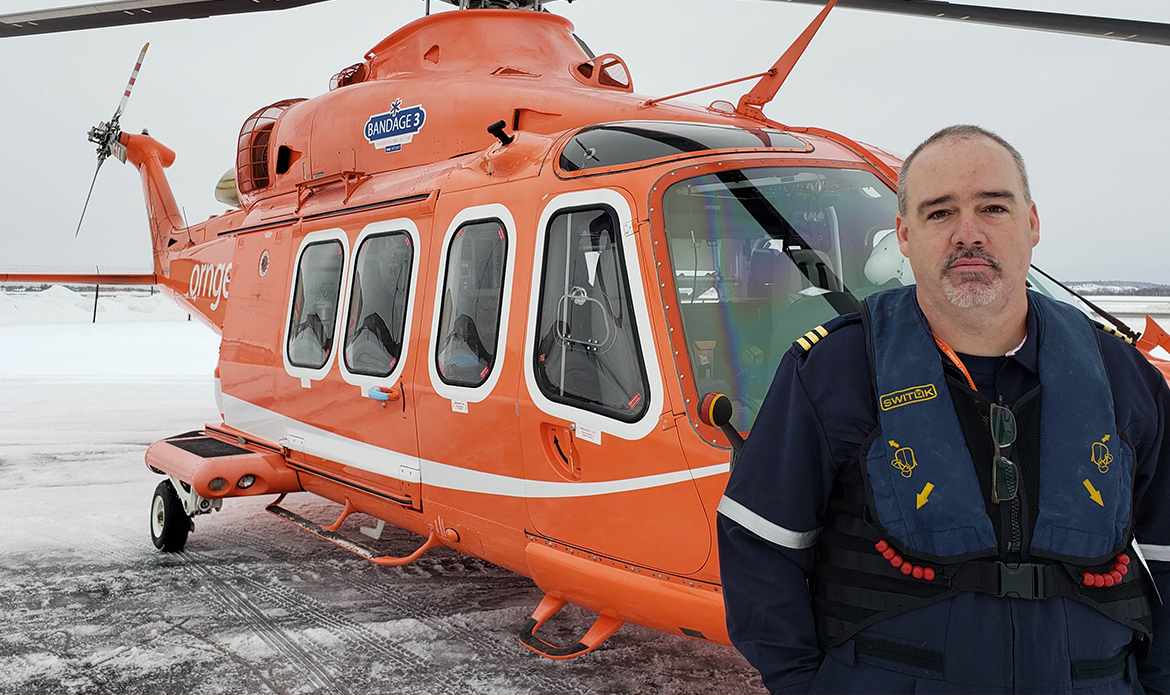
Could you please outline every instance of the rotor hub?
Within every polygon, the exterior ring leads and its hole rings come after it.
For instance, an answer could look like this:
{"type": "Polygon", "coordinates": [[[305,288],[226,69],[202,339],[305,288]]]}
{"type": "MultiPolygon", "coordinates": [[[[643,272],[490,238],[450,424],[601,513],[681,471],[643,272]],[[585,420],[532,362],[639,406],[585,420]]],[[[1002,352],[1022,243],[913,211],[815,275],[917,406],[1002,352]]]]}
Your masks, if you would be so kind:
{"type": "Polygon", "coordinates": [[[543,11],[543,5],[553,0],[443,0],[461,9],[519,9],[543,11]]]}

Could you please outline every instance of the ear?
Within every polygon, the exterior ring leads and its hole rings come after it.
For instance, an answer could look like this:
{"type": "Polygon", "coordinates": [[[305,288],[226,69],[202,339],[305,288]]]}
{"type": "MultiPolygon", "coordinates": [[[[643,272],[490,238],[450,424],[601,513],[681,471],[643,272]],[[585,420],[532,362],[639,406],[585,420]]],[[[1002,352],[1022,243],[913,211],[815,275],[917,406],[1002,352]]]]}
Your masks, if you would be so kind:
{"type": "Polygon", "coordinates": [[[1033,201],[1031,204],[1029,219],[1032,245],[1034,247],[1039,243],[1040,237],[1040,223],[1038,215],[1038,211],[1036,203],[1033,201]]]}
{"type": "Polygon", "coordinates": [[[898,243],[899,249],[903,256],[909,258],[909,250],[908,237],[909,229],[907,223],[900,212],[895,219],[895,232],[898,243]]]}

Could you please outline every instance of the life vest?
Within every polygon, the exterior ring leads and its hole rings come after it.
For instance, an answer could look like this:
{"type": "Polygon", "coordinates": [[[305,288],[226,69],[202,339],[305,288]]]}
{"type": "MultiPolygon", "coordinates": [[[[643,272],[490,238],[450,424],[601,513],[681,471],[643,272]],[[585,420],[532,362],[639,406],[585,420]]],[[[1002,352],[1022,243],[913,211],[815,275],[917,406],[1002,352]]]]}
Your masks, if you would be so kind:
{"type": "Polygon", "coordinates": [[[817,562],[811,584],[818,634],[823,647],[840,644],[871,624],[969,591],[1028,599],[1065,597],[1080,601],[1148,637],[1152,628],[1146,579],[1131,558],[1134,455],[1128,443],[1119,438],[1112,395],[1094,324],[1076,309],[1029,291],[1029,309],[1035,317],[1040,387],[1010,405],[1017,421],[1017,437],[1009,456],[1021,472],[1016,501],[992,503],[990,493],[994,448],[989,422],[990,402],[943,370],[942,359],[911,286],[874,294],[864,300],[861,311],[880,425],[837,477],[817,550],[817,562]]]}

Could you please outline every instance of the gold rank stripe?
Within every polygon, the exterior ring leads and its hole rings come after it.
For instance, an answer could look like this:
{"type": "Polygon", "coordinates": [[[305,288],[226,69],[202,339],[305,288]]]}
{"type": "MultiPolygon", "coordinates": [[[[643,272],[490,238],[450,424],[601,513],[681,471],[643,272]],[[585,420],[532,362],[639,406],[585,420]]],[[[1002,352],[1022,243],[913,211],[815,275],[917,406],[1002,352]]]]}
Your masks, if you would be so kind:
{"type": "Polygon", "coordinates": [[[808,332],[802,337],[797,339],[796,343],[804,350],[807,351],[822,338],[828,336],[828,331],[821,325],[808,332]]]}

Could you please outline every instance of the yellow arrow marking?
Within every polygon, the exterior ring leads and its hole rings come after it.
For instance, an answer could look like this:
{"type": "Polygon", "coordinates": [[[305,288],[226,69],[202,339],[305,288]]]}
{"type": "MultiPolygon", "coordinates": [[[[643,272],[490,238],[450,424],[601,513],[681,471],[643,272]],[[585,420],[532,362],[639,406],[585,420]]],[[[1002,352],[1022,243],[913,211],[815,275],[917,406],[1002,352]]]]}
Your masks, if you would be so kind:
{"type": "Polygon", "coordinates": [[[1103,507],[1104,506],[1103,499],[1100,492],[1094,488],[1090,480],[1086,479],[1082,482],[1089,492],[1092,500],[1103,507]]]}
{"type": "Polygon", "coordinates": [[[928,498],[931,492],[934,488],[933,484],[928,482],[925,485],[921,493],[917,494],[917,508],[921,508],[928,502],[928,498]]]}
{"type": "Polygon", "coordinates": [[[1102,442],[1108,442],[1110,438],[1110,435],[1105,435],[1102,440],[1102,442]]]}
{"type": "Polygon", "coordinates": [[[900,448],[898,444],[893,440],[888,440],[890,445],[895,448],[900,448]]]}

